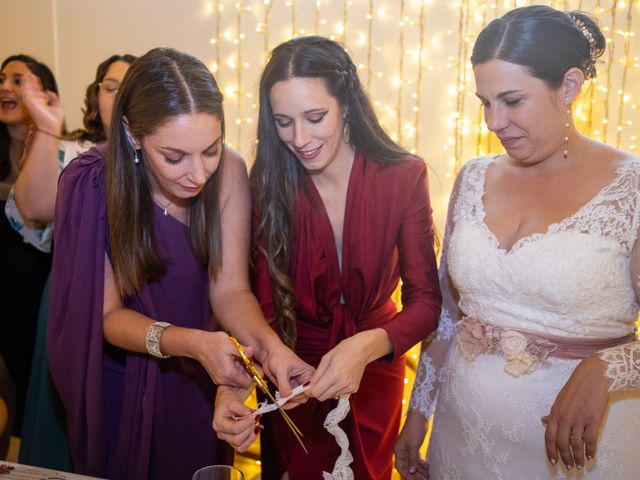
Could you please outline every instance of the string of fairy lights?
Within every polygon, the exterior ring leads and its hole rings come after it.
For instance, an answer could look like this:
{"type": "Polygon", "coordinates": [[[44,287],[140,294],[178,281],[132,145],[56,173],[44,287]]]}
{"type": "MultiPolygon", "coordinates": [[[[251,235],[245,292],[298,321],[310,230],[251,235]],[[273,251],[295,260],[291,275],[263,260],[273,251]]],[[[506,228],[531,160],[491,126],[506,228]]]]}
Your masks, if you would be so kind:
{"type": "Polygon", "coordinates": [[[638,86],[640,46],[634,32],[640,25],[640,8],[638,0],[571,0],[539,2],[516,0],[495,1],[461,0],[442,2],[430,0],[204,0],[212,22],[211,68],[224,90],[227,121],[227,141],[250,161],[255,143],[255,122],[257,115],[257,82],[271,48],[293,36],[313,34],[324,35],[342,43],[353,58],[382,123],[393,138],[410,150],[426,159],[432,170],[432,198],[437,224],[442,224],[448,195],[455,174],[469,158],[500,150],[500,145],[484,125],[482,109],[474,94],[473,74],[468,58],[477,33],[492,19],[513,8],[535,3],[546,4],[567,11],[579,9],[592,14],[600,24],[607,39],[607,51],[598,63],[599,75],[585,87],[583,95],[575,107],[577,125],[584,134],[634,153],[638,147],[634,127],[638,122],[638,86]]]}
{"type": "Polygon", "coordinates": [[[433,0],[202,0],[211,21],[211,58],[207,59],[224,93],[228,144],[240,152],[250,164],[254,151],[260,74],[272,48],[294,36],[316,34],[331,38],[343,44],[353,59],[382,124],[395,140],[427,161],[431,171],[430,192],[436,224],[442,232],[450,190],[456,173],[472,157],[498,151],[502,148],[484,124],[482,107],[475,95],[473,72],[468,59],[477,34],[488,22],[513,8],[534,4],[545,4],[565,11],[582,10],[592,15],[600,24],[607,41],[607,51],[597,63],[598,77],[588,82],[574,108],[577,128],[586,135],[632,153],[637,153],[638,145],[634,127],[640,123],[638,104],[640,96],[640,45],[634,31],[640,30],[640,0],[556,0],[537,2],[526,0],[457,0],[449,2],[433,0]]]}

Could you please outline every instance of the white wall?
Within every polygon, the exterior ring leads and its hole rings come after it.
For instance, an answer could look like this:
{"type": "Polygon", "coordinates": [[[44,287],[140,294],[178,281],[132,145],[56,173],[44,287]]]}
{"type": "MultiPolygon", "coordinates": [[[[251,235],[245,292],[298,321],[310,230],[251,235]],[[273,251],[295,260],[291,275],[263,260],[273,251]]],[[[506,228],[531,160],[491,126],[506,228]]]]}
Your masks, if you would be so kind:
{"type": "Polygon", "coordinates": [[[191,53],[200,58],[206,59],[210,54],[211,20],[204,12],[207,4],[200,0],[0,0],[3,21],[0,40],[0,59],[17,52],[27,53],[48,64],[56,74],[67,115],[67,126],[72,129],[81,126],[83,97],[87,85],[93,80],[97,65],[112,54],[129,53],[139,55],[154,47],[169,46],[191,53]]]}
{"type": "Polygon", "coordinates": [[[55,0],[0,0],[0,61],[13,54],[23,53],[31,55],[45,63],[54,71],[56,57],[55,53],[54,28],[54,6],[55,0]]]}

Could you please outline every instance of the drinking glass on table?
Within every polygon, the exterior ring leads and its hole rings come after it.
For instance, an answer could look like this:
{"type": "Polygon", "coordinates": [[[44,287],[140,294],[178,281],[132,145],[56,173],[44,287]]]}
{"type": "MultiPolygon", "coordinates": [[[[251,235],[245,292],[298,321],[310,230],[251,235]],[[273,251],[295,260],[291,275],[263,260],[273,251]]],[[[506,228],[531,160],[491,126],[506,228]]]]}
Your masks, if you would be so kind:
{"type": "Polygon", "coordinates": [[[243,473],[239,470],[231,466],[225,465],[214,465],[210,466],[204,467],[195,472],[191,480],[244,480],[245,478],[243,473]]]}

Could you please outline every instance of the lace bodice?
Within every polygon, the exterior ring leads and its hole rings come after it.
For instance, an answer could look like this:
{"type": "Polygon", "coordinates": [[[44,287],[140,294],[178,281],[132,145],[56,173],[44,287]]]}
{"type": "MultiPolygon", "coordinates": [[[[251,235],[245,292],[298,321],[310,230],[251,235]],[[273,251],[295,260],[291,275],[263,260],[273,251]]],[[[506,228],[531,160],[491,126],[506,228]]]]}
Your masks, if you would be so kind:
{"type": "MultiPolygon", "coordinates": [[[[426,418],[432,414],[439,383],[445,374],[442,367],[457,325],[464,316],[482,318],[497,326],[527,330],[543,335],[590,338],[611,338],[624,336],[633,331],[639,308],[636,292],[638,268],[632,265],[640,221],[640,159],[628,160],[616,171],[614,179],[574,214],[548,227],[547,231],[528,236],[520,240],[508,251],[502,248],[495,236],[486,225],[483,201],[486,171],[496,156],[473,159],[464,167],[456,184],[449,209],[440,274],[443,297],[443,307],[438,337],[428,345],[424,344],[410,405],[410,409],[419,410],[426,418]]],[[[609,364],[608,376],[614,378],[612,389],[640,388],[640,344],[636,343],[607,350],[602,356],[609,364]]]]}
{"type": "Polygon", "coordinates": [[[623,336],[631,331],[638,312],[638,306],[629,267],[629,259],[639,226],[638,189],[640,174],[640,162],[626,162],[616,173],[614,180],[574,214],[550,226],[546,232],[532,235],[519,240],[509,252],[502,249],[493,233],[486,227],[483,203],[485,173],[494,157],[485,157],[473,161],[466,167],[457,203],[454,208],[454,231],[450,239],[448,254],[449,273],[460,296],[460,307],[466,315],[488,319],[494,325],[524,329],[551,335],[594,338],[623,336]]]}

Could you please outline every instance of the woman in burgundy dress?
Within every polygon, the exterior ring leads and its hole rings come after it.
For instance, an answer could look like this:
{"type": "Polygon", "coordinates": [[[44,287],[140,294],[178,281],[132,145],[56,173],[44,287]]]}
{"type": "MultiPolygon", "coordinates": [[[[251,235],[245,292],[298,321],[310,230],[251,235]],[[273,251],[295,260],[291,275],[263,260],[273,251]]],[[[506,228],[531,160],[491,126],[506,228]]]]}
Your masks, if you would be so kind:
{"type": "Polygon", "coordinates": [[[66,407],[71,451],[77,472],[120,479],[190,479],[194,471],[205,465],[232,461],[232,453],[210,428],[215,384],[249,385],[249,379],[237,362],[237,351],[225,332],[216,331],[216,322],[236,335],[265,367],[272,379],[286,388],[293,377],[312,370],[282,343],[265,321],[248,282],[250,204],[249,185],[244,163],[235,153],[224,148],[224,121],[221,92],[208,69],[198,59],[171,49],[154,49],[137,60],[128,71],[116,97],[108,145],[90,150],[73,161],[61,174],[55,213],[55,244],[48,328],[48,348],[52,377],[66,407]]]}
{"type": "MultiPolygon", "coordinates": [[[[356,479],[383,479],[391,477],[393,444],[400,424],[405,365],[404,352],[436,329],[441,304],[433,245],[433,233],[425,164],[392,141],[380,125],[356,74],[356,67],[340,45],[323,37],[297,37],[275,48],[261,78],[257,155],[252,171],[255,290],[265,316],[301,358],[317,368],[306,393],[310,400],[289,413],[302,432],[309,455],[305,454],[279,416],[272,414],[263,417],[262,448],[263,479],[320,479],[323,471],[331,472],[340,451],[335,439],[323,428],[323,420],[336,403],[335,398],[350,393],[350,412],[341,425],[347,433],[354,461],[351,466],[356,479]],[[391,296],[402,278],[402,311],[397,311],[391,296]]],[[[225,429],[219,412],[222,436],[237,448],[246,446],[246,435],[225,429]]],[[[242,410],[229,402],[226,408],[242,410]]]]}

